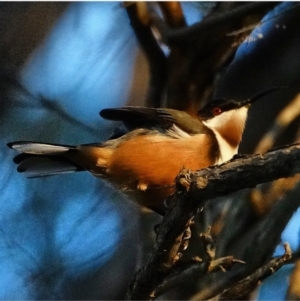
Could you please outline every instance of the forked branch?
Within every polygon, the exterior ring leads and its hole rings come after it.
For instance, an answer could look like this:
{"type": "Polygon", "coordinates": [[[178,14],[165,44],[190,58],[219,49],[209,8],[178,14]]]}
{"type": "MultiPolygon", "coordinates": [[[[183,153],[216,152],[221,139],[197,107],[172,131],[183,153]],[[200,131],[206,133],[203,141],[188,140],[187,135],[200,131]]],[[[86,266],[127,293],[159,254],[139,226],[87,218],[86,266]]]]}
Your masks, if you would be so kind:
{"type": "MultiPolygon", "coordinates": [[[[152,252],[143,268],[137,272],[130,286],[127,296],[127,300],[134,300],[139,299],[150,300],[154,298],[156,289],[172,271],[173,268],[170,257],[174,256],[174,246],[180,246],[178,242],[189,224],[189,222],[197,212],[208,200],[212,200],[218,196],[225,195],[246,188],[250,188],[262,183],[272,181],[281,178],[288,177],[300,172],[300,144],[298,143],[293,145],[272,150],[263,155],[239,156],[221,165],[211,167],[195,172],[188,171],[183,169],[176,179],[177,191],[171,198],[174,204],[165,217],[158,233],[156,242],[152,252]]],[[[175,257],[173,262],[176,263],[175,257]]]]}

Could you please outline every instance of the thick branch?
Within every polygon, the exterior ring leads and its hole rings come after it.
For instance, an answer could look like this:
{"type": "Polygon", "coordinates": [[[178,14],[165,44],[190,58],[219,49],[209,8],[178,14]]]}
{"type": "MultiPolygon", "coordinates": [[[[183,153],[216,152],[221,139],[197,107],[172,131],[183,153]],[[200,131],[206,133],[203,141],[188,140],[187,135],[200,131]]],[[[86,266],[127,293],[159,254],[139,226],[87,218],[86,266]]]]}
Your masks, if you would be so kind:
{"type": "Polygon", "coordinates": [[[222,26],[222,24],[226,24],[227,22],[231,22],[237,19],[240,19],[253,13],[262,12],[263,10],[267,11],[278,5],[278,2],[252,2],[238,7],[227,12],[221,14],[215,15],[193,25],[185,28],[177,29],[172,29],[167,26],[156,17],[154,21],[156,26],[160,32],[163,41],[168,45],[186,43],[190,42],[197,39],[201,34],[210,30],[216,26],[222,26]]]}
{"type": "Polygon", "coordinates": [[[146,56],[149,64],[150,72],[150,81],[148,89],[148,93],[146,101],[149,106],[159,107],[163,89],[165,84],[166,74],[166,65],[167,63],[166,58],[156,39],[155,38],[149,25],[144,24],[143,25],[138,16],[138,8],[136,4],[132,4],[127,6],[127,13],[130,19],[131,25],[140,44],[142,49],[146,56]]]}
{"type": "Polygon", "coordinates": [[[203,207],[208,200],[246,188],[253,187],[258,184],[293,175],[300,172],[300,144],[294,144],[294,145],[270,151],[264,155],[255,155],[236,158],[226,163],[201,170],[193,173],[185,170],[181,171],[177,178],[177,193],[172,197],[175,203],[172,209],[166,215],[160,228],[154,248],[146,264],[136,275],[131,285],[127,295],[127,299],[152,299],[157,288],[172,271],[172,266],[166,263],[170,261],[170,252],[174,252],[173,246],[178,244],[178,238],[185,230],[189,220],[195,215],[198,209],[203,207]]]}

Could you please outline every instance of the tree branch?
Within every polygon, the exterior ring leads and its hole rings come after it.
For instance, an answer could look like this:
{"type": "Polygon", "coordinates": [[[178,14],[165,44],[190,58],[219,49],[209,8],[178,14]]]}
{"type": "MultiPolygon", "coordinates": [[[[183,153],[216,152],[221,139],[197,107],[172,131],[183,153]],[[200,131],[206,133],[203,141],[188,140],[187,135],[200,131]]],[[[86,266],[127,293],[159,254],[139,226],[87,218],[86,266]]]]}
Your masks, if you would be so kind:
{"type": "Polygon", "coordinates": [[[154,18],[154,23],[161,35],[162,41],[168,45],[188,43],[197,39],[201,34],[206,32],[210,30],[216,26],[221,26],[228,22],[232,22],[254,13],[265,11],[267,11],[278,5],[278,2],[255,2],[251,3],[248,3],[242,6],[237,7],[229,11],[211,16],[204,20],[186,28],[174,29],[169,28],[163,21],[158,18],[154,18]]]}
{"type": "Polygon", "coordinates": [[[161,98],[163,94],[162,92],[164,88],[167,74],[167,59],[154,36],[151,29],[149,25],[142,23],[138,16],[138,8],[137,4],[131,4],[126,7],[127,13],[130,20],[131,25],[140,44],[142,49],[146,55],[150,70],[150,79],[146,101],[148,106],[159,107],[160,105],[161,98]]]}
{"type": "Polygon", "coordinates": [[[252,274],[244,279],[240,281],[233,286],[223,292],[221,296],[221,300],[236,300],[241,299],[245,296],[253,291],[259,284],[262,281],[273,274],[284,265],[287,261],[291,259],[292,253],[290,247],[288,243],[284,244],[285,249],[285,253],[281,256],[277,258],[272,259],[266,264],[262,267],[258,269],[252,274]]]}
{"type": "Polygon", "coordinates": [[[300,172],[300,144],[295,144],[288,147],[284,147],[273,150],[263,155],[239,156],[224,164],[207,168],[196,172],[182,170],[178,176],[176,182],[177,190],[175,194],[171,197],[174,202],[173,208],[168,212],[163,221],[158,234],[157,239],[152,252],[143,268],[136,274],[131,284],[126,297],[130,300],[141,299],[150,300],[154,298],[155,290],[172,271],[173,267],[170,260],[171,253],[174,254],[174,245],[178,245],[178,240],[183,234],[190,221],[197,212],[208,200],[246,188],[253,187],[258,184],[293,175],[300,172]]]}
{"type": "Polygon", "coordinates": [[[299,117],[300,113],[300,93],[298,93],[292,100],[278,115],[274,123],[271,127],[265,134],[257,146],[255,152],[264,152],[273,147],[273,146],[278,139],[279,137],[287,127],[289,125],[297,118],[299,117]]]}

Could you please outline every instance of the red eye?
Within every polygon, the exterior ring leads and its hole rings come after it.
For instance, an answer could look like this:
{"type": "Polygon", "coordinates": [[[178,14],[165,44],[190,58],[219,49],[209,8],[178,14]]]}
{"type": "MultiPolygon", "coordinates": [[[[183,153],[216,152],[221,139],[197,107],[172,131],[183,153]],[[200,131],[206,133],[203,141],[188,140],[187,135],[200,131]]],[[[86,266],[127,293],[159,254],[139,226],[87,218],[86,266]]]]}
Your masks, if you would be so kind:
{"type": "Polygon", "coordinates": [[[222,113],[222,109],[218,107],[216,107],[212,109],[212,113],[214,116],[219,115],[222,113]]]}

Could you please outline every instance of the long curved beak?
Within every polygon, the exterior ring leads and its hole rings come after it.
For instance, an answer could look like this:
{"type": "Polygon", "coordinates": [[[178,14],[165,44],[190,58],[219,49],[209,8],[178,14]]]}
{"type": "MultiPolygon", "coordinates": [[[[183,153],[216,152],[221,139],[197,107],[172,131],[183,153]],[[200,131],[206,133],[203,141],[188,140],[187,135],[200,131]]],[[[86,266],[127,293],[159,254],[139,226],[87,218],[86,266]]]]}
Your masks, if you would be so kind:
{"type": "Polygon", "coordinates": [[[243,106],[250,105],[259,99],[260,99],[269,94],[275,91],[285,88],[287,88],[286,86],[283,86],[279,87],[275,87],[262,92],[249,99],[244,100],[240,101],[241,107],[243,106]]]}

